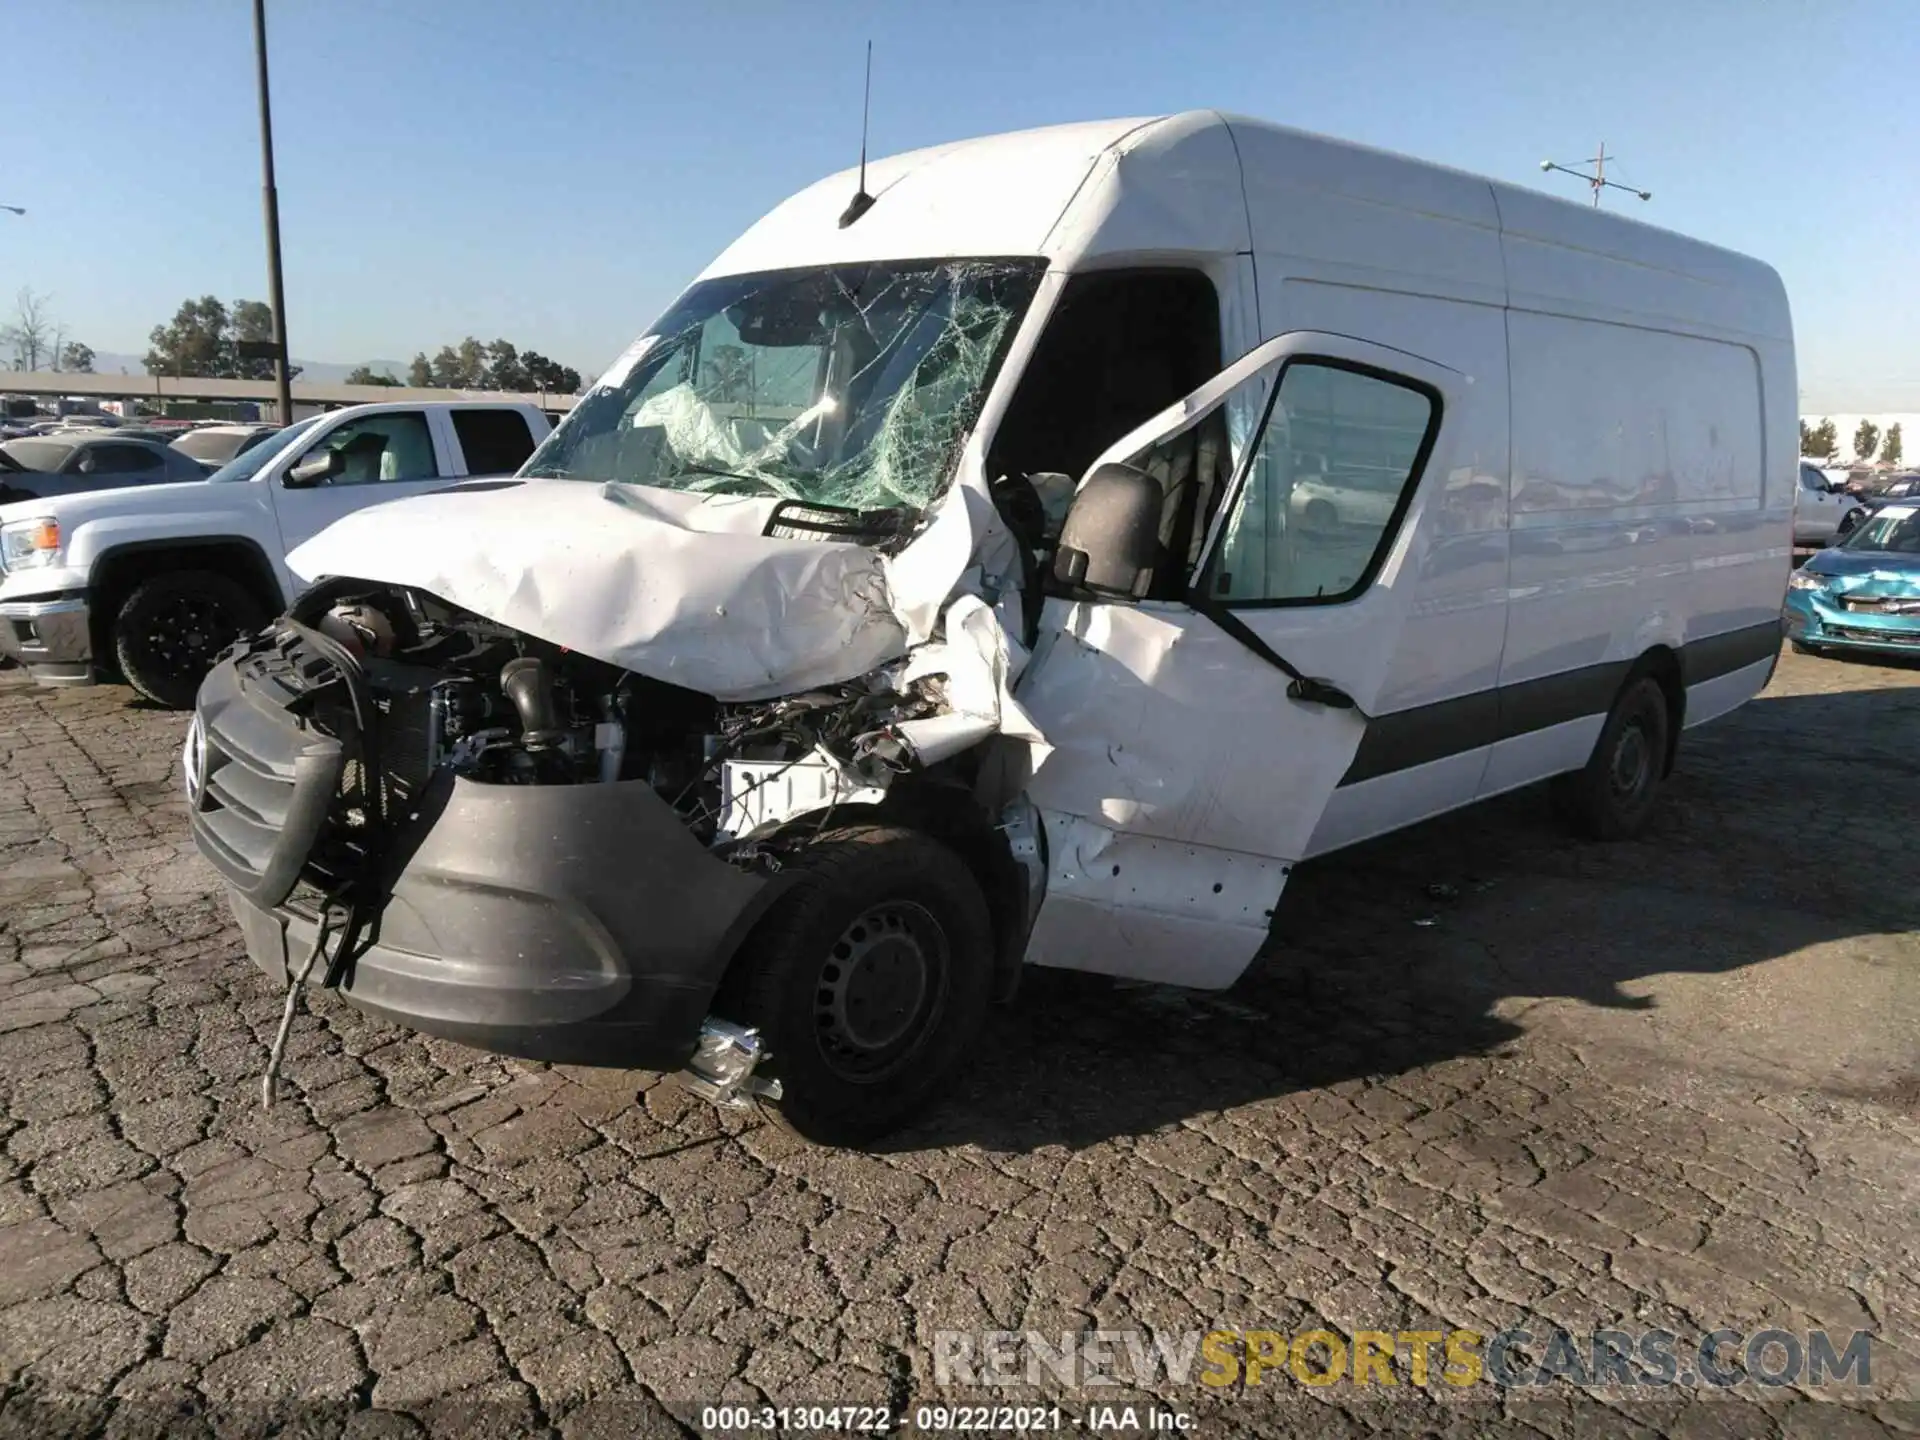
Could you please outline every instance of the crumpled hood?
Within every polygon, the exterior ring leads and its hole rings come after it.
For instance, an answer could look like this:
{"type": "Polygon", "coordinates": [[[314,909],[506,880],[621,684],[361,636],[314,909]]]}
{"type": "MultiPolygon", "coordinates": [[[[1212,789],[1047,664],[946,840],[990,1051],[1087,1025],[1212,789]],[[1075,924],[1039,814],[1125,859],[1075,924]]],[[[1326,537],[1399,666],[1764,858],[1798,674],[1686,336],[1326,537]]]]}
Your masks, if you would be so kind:
{"type": "Polygon", "coordinates": [[[884,556],[859,544],[763,537],[772,500],[693,495],[645,487],[560,480],[532,480],[496,489],[453,489],[370,507],[337,522],[290,553],[288,567],[300,578],[348,577],[416,588],[488,619],[634,672],[729,701],[763,699],[858,677],[906,652],[909,633],[894,608],[884,556]]]}
{"type": "Polygon", "coordinates": [[[1803,567],[1806,572],[1828,578],[1831,592],[1869,597],[1920,597],[1920,556],[1902,553],[1827,549],[1810,558],[1803,567]]]}

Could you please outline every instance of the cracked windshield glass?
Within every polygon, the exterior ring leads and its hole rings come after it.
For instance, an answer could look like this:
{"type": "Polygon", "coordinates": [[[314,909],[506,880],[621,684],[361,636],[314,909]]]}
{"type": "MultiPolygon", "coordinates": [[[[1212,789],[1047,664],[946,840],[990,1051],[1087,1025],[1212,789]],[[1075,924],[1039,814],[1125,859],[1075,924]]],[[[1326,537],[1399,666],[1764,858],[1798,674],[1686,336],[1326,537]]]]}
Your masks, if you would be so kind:
{"type": "Polygon", "coordinates": [[[526,475],[653,486],[698,493],[765,496],[854,510],[922,509],[941,492],[1010,336],[1034,294],[1043,266],[1036,260],[868,264],[717,279],[693,287],[596,387],[530,461],[526,475]]]}

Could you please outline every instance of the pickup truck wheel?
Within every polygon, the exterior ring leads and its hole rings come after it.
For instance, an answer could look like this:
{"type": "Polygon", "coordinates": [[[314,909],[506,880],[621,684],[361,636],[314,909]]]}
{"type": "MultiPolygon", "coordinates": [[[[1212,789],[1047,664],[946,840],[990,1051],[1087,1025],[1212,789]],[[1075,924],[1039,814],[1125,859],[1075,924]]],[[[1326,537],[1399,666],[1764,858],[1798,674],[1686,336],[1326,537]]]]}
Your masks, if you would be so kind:
{"type": "Polygon", "coordinates": [[[1558,777],[1553,788],[1558,808],[1575,830],[1591,839],[1612,840],[1633,838],[1644,830],[1655,808],[1662,782],[1671,719],[1665,694],[1654,678],[1644,675],[1632,681],[1616,700],[1587,765],[1580,771],[1558,777]]]}
{"type": "Polygon", "coordinates": [[[188,570],[156,575],[137,586],[118,610],[113,631],[115,654],[122,676],[141,696],[170,709],[191,708],[200,685],[221,651],[237,637],[258,629],[266,621],[261,606],[241,584],[216,572],[188,570]]]}
{"type": "Polygon", "coordinates": [[[788,862],[802,873],[758,925],[737,956],[727,986],[739,1019],[760,1029],[769,1050],[759,1076],[780,1081],[782,1095],[769,1106],[777,1123],[806,1139],[825,1144],[860,1144],[897,1128],[930,1101],[962,1060],[986,1017],[991,993],[993,934],[985,899],[968,868],[950,848],[919,832],[896,827],[864,826],[827,833],[788,862]]]}

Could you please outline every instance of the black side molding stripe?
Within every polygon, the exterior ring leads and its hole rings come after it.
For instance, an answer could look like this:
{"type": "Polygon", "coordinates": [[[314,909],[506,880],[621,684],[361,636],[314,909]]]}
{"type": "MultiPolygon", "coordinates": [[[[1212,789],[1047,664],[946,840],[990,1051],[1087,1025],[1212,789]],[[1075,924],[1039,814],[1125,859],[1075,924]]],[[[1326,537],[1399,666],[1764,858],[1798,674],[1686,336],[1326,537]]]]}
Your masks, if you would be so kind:
{"type": "MultiPolygon", "coordinates": [[[[1348,770],[1339,783],[1344,787],[1581,718],[1606,714],[1631,670],[1633,661],[1605,662],[1371,718],[1348,770]]],[[[1782,635],[1777,621],[1769,621],[1687,642],[1678,653],[1683,685],[1690,687],[1777,657],[1782,635]]]]}
{"type": "Polygon", "coordinates": [[[1692,686],[1777,657],[1781,646],[1782,633],[1778,620],[1717,634],[1688,642],[1680,651],[1680,663],[1684,685],[1692,686]]]}

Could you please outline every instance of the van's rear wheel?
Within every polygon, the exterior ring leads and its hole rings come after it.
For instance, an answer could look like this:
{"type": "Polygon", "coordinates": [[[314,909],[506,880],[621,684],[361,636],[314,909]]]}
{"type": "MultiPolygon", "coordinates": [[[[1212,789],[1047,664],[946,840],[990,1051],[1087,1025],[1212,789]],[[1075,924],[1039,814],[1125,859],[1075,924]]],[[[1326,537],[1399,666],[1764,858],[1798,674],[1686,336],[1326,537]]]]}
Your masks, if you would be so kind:
{"type": "Polygon", "coordinates": [[[1642,676],[1632,681],[1616,700],[1587,764],[1581,771],[1559,777],[1554,784],[1556,806],[1576,830],[1592,839],[1610,840],[1631,838],[1642,832],[1652,816],[1663,782],[1672,721],[1665,692],[1651,676],[1642,676]]]}
{"type": "Polygon", "coordinates": [[[224,575],[209,571],[185,570],[159,574],[135,587],[116,615],[113,632],[115,656],[121,674],[136,691],[156,704],[173,709],[191,708],[200,685],[220,652],[236,639],[263,626],[266,617],[262,608],[246,588],[224,575]]]}
{"type": "Polygon", "coordinates": [[[771,1105],[777,1123],[808,1139],[827,1144],[861,1143],[896,1129],[923,1107],[955,1070],[986,1016],[991,990],[993,935],[986,902],[968,868],[952,851],[927,835],[897,827],[867,826],[831,832],[795,856],[789,866],[802,872],[745,943],[726,984],[723,1013],[760,1030],[769,1054],[757,1074],[780,1082],[781,1098],[771,1105]]]}

